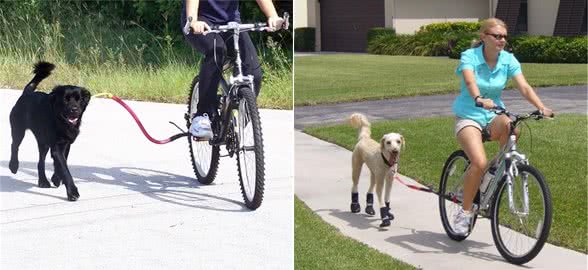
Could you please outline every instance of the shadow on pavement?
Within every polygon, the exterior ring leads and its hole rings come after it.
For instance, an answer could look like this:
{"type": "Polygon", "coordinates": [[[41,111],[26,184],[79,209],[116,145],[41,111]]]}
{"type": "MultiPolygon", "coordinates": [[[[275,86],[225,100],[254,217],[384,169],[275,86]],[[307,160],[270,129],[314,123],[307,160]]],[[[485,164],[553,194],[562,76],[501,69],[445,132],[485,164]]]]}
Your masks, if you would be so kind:
{"type": "Polygon", "coordinates": [[[408,232],[407,234],[394,236],[384,239],[390,243],[411,251],[414,253],[421,254],[431,253],[436,254],[456,254],[460,253],[475,258],[482,259],[488,261],[500,261],[504,259],[500,256],[482,251],[474,251],[491,246],[490,244],[467,239],[461,242],[451,240],[446,234],[438,233],[410,228],[392,226],[383,230],[378,227],[379,219],[377,216],[370,216],[362,212],[357,215],[348,211],[343,211],[339,209],[319,209],[314,212],[326,212],[330,215],[339,219],[347,222],[348,226],[361,230],[365,230],[369,229],[383,231],[396,230],[400,229],[408,232]],[[371,224],[376,221],[376,225],[371,224]]]}
{"type": "MultiPolygon", "coordinates": [[[[184,176],[172,174],[165,172],[141,168],[119,167],[105,168],[75,165],[70,165],[69,168],[76,184],[80,190],[82,200],[84,200],[84,189],[78,184],[85,183],[93,183],[122,186],[128,190],[134,191],[153,199],[168,203],[189,207],[218,211],[231,212],[249,212],[242,202],[201,192],[179,190],[175,188],[192,188],[196,190],[207,187],[198,183],[195,179],[184,176]],[[209,206],[210,203],[204,203],[211,200],[218,200],[230,203],[241,207],[238,209],[217,208],[209,206]]],[[[1,175],[0,192],[20,192],[56,198],[66,202],[65,190],[63,190],[63,197],[42,193],[42,189],[37,189],[37,163],[20,161],[19,173],[25,173],[31,181],[27,182],[9,175],[1,175]]],[[[110,196],[103,196],[86,200],[96,200],[119,196],[129,196],[129,194],[117,194],[110,196]]],[[[0,161],[0,166],[8,168],[8,161],[0,161]]],[[[51,177],[53,173],[47,170],[47,178],[51,177]]],[[[48,169],[52,167],[47,161],[48,169]]],[[[62,184],[59,188],[64,189],[62,184]]]]}
{"type": "Polygon", "coordinates": [[[354,228],[363,230],[370,229],[378,229],[380,227],[369,224],[375,220],[380,220],[375,216],[371,216],[364,213],[364,209],[362,209],[360,213],[352,213],[349,211],[343,211],[339,209],[319,209],[314,212],[326,212],[330,215],[347,222],[349,226],[354,228]]]}
{"type": "Polygon", "coordinates": [[[472,250],[485,248],[491,246],[490,244],[467,239],[461,242],[453,241],[445,234],[408,228],[399,228],[408,231],[408,234],[393,236],[386,239],[387,242],[397,245],[416,253],[421,253],[456,254],[460,253],[475,258],[482,259],[488,261],[500,261],[504,259],[500,256],[482,251],[474,251],[472,250]]]}

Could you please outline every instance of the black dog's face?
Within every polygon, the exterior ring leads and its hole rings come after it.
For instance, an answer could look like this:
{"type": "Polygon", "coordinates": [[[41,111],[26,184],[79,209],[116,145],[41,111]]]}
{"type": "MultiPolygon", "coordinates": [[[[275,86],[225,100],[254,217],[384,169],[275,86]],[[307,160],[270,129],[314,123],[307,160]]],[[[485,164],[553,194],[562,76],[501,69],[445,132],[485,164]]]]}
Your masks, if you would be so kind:
{"type": "Polygon", "coordinates": [[[91,97],[90,91],[84,88],[75,86],[58,86],[51,92],[51,102],[57,117],[61,118],[67,123],[73,126],[78,126],[79,121],[89,102],[91,97]]]}

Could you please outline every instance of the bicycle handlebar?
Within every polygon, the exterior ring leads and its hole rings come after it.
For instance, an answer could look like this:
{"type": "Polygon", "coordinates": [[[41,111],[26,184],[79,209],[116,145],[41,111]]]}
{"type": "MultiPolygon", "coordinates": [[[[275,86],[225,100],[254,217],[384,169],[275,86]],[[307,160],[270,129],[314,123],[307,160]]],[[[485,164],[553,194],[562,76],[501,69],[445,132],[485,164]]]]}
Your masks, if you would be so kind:
{"type": "MultiPolygon", "coordinates": [[[[546,118],[551,119],[555,117],[555,116],[554,112],[551,116],[545,116],[541,110],[537,110],[527,114],[521,115],[515,114],[508,111],[504,108],[500,106],[495,106],[495,107],[488,109],[486,109],[497,114],[498,115],[505,115],[509,117],[514,117],[516,121],[516,122],[530,118],[533,118],[537,120],[546,118]]],[[[482,107],[483,109],[483,104],[477,101],[476,106],[478,107],[482,107]]]]}
{"type": "MultiPolygon", "coordinates": [[[[254,31],[265,31],[271,29],[271,28],[267,26],[267,23],[260,22],[258,23],[242,24],[235,22],[230,22],[225,25],[216,25],[212,26],[206,31],[201,34],[205,35],[211,33],[217,33],[230,31],[235,30],[239,30],[239,32],[254,31]]],[[[289,14],[285,11],[282,17],[283,22],[280,28],[275,30],[287,30],[289,26],[289,14]]],[[[189,17],[183,29],[183,34],[188,35],[191,31],[191,27],[190,25],[193,18],[189,17]]]]}

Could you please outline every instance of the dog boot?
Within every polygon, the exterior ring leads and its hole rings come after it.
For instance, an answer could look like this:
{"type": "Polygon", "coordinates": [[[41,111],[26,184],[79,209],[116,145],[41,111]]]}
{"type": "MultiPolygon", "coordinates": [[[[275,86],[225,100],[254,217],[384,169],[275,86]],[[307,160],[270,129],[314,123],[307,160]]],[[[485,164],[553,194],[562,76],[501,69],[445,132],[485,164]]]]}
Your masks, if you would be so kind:
{"type": "Polygon", "coordinates": [[[365,212],[369,215],[375,215],[375,211],[373,207],[374,197],[373,198],[373,193],[367,193],[366,197],[366,201],[367,207],[366,205],[365,212]]]}
{"type": "Polygon", "coordinates": [[[361,208],[361,207],[358,200],[358,193],[352,193],[352,197],[351,210],[352,213],[359,213],[361,208]]]}
{"type": "Polygon", "coordinates": [[[388,217],[389,209],[388,207],[381,207],[380,210],[382,221],[382,222],[380,225],[380,227],[387,227],[391,225],[391,220],[389,216],[388,217]]]}
{"type": "Polygon", "coordinates": [[[394,215],[391,213],[390,202],[386,202],[385,205],[386,203],[386,207],[388,210],[388,217],[391,219],[389,220],[394,220],[394,215]]]}

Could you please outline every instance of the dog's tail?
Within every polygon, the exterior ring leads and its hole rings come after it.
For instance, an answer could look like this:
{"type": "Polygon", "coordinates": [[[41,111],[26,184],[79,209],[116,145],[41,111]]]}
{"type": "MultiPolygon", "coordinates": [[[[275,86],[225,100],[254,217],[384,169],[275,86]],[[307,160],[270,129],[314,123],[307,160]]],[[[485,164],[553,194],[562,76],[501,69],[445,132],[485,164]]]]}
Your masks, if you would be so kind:
{"type": "Polygon", "coordinates": [[[358,140],[360,140],[366,138],[370,138],[371,134],[370,124],[366,116],[360,113],[354,113],[349,117],[349,122],[351,126],[357,129],[359,129],[358,136],[358,140]]]}
{"type": "Polygon", "coordinates": [[[41,61],[36,64],[35,64],[33,72],[35,75],[33,78],[27,85],[24,89],[23,94],[28,94],[34,92],[40,82],[51,74],[51,72],[55,67],[55,65],[50,63],[41,61]]]}

